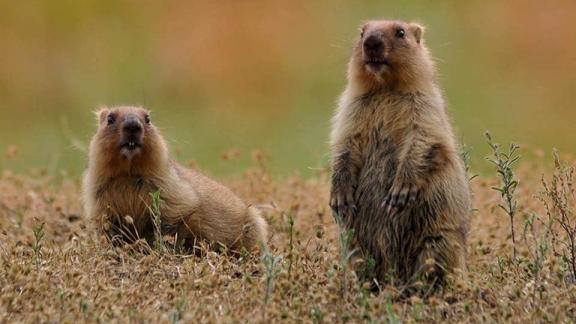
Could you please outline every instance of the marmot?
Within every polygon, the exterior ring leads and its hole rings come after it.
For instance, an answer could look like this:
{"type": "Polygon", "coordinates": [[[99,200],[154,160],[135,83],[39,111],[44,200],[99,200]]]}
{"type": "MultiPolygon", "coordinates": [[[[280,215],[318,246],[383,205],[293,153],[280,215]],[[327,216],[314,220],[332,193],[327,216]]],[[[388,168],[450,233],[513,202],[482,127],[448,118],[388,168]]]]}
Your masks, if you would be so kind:
{"type": "Polygon", "coordinates": [[[332,165],[333,170],[330,206],[345,228],[353,231],[352,247],[358,250],[365,259],[371,259],[373,267],[369,275],[382,282],[391,282],[409,286],[420,279],[437,287],[444,281],[447,272],[464,267],[471,201],[469,185],[463,161],[459,153],[440,90],[435,79],[435,68],[422,38],[424,28],[418,24],[399,21],[370,21],[363,26],[348,66],[348,84],[340,99],[333,121],[331,137],[332,165]]]}
{"type": "Polygon", "coordinates": [[[93,220],[99,232],[105,234],[111,239],[117,238],[123,241],[131,241],[142,238],[150,242],[154,239],[155,228],[163,235],[170,234],[190,242],[200,240],[222,244],[231,249],[253,248],[260,244],[266,244],[267,236],[267,224],[256,208],[247,205],[227,188],[196,171],[183,168],[170,158],[166,143],[156,127],[151,123],[149,111],[138,107],[119,107],[115,108],[104,108],[97,112],[98,120],[98,130],[90,142],[88,167],[83,178],[83,196],[86,215],[93,220]],[[159,207],[161,227],[153,221],[153,210],[151,193],[159,191],[162,202],[159,207]]]}

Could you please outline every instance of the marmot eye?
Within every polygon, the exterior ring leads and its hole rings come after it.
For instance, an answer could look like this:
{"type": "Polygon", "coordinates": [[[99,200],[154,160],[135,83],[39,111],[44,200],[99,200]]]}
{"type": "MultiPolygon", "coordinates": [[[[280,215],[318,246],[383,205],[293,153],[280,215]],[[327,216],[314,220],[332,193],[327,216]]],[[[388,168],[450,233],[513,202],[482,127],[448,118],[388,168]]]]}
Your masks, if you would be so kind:
{"type": "Polygon", "coordinates": [[[146,114],[145,119],[146,124],[150,124],[150,117],[151,116],[147,115],[146,114]]]}
{"type": "Polygon", "coordinates": [[[112,125],[114,122],[115,121],[114,116],[110,115],[108,115],[107,119],[107,123],[108,125],[112,125]]]}
{"type": "Polygon", "coordinates": [[[401,28],[397,30],[396,33],[396,37],[400,38],[404,38],[405,34],[405,30],[401,28]]]}

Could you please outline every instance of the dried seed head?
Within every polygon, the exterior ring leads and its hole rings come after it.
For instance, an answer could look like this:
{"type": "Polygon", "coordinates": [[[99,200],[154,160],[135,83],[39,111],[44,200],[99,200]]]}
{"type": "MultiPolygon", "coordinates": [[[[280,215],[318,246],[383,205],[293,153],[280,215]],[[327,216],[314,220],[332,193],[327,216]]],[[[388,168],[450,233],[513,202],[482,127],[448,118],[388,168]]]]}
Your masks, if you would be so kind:
{"type": "Polygon", "coordinates": [[[435,261],[433,258],[428,258],[427,260],[426,258],[425,264],[429,266],[431,266],[435,265],[436,262],[435,261]]]}

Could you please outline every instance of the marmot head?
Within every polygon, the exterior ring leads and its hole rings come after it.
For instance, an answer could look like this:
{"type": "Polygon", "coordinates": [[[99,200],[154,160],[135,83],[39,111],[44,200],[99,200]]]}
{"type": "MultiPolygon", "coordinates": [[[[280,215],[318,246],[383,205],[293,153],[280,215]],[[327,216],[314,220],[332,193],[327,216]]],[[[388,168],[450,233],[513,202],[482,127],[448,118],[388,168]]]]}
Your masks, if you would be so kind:
{"type": "Polygon", "coordinates": [[[102,108],[97,112],[98,130],[92,140],[90,148],[90,158],[98,161],[99,165],[107,169],[119,171],[128,170],[138,172],[137,168],[151,168],[158,162],[167,158],[166,144],[156,128],[152,123],[149,111],[139,107],[116,107],[112,108],[102,108]]]}
{"type": "Polygon", "coordinates": [[[364,24],[361,28],[360,34],[355,46],[349,68],[351,75],[370,86],[408,86],[422,79],[432,75],[433,67],[426,48],[423,43],[423,35],[424,29],[420,24],[397,21],[380,20],[382,21],[370,21],[364,24]]]}

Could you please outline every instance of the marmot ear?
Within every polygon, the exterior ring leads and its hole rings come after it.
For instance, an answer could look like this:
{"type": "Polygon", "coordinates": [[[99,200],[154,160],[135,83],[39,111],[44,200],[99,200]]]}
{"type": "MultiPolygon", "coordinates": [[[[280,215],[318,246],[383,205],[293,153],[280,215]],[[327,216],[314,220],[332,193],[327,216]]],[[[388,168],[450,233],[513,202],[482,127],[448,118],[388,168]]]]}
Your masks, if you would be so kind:
{"type": "Polygon", "coordinates": [[[365,31],[368,27],[370,25],[370,21],[364,21],[360,26],[358,30],[358,33],[359,31],[361,37],[362,37],[365,31]]]}
{"type": "Polygon", "coordinates": [[[105,121],[108,115],[109,111],[109,109],[105,107],[102,107],[95,111],[95,113],[99,124],[100,124],[105,121]]]}
{"type": "Polygon", "coordinates": [[[421,42],[423,36],[424,30],[425,32],[425,27],[419,24],[413,23],[410,25],[410,29],[415,37],[416,40],[418,44],[421,42]]]}

